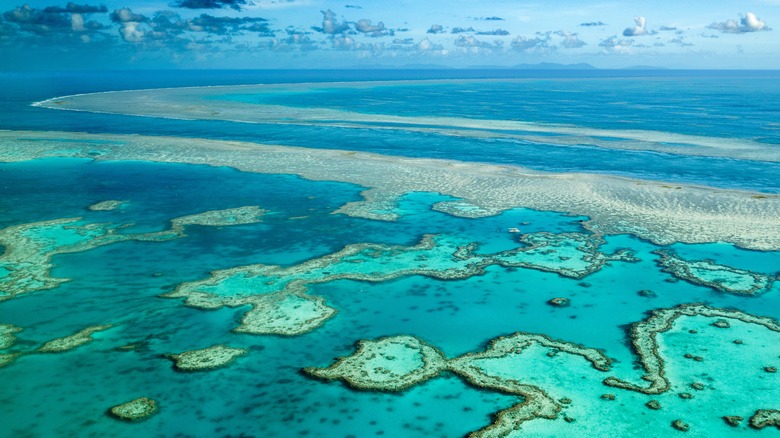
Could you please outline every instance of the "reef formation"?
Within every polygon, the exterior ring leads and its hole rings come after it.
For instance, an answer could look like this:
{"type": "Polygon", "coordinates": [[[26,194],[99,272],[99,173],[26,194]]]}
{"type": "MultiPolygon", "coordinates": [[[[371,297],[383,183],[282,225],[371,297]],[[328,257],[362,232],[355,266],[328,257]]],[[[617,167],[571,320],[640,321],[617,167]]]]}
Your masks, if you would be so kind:
{"type": "Polygon", "coordinates": [[[223,345],[217,345],[203,349],[187,351],[179,354],[170,354],[166,356],[173,361],[175,369],[182,372],[205,371],[212,370],[227,366],[239,357],[246,354],[247,350],[238,348],[234,348],[223,345]]]}
{"type": "Polygon", "coordinates": [[[586,216],[590,218],[582,225],[593,232],[604,234],[631,234],[660,245],[677,243],[728,242],[741,247],[760,250],[780,250],[780,197],[684,185],[670,187],[662,183],[627,179],[604,175],[547,173],[516,167],[431,159],[394,157],[361,152],[275,146],[226,141],[161,137],[53,132],[0,131],[0,161],[20,161],[46,157],[68,157],[98,160],[135,160],[229,166],[243,171],[272,174],[295,174],[311,180],[334,180],[365,186],[364,200],[345,204],[337,212],[360,217],[393,220],[399,214],[392,211],[400,198],[409,192],[433,192],[459,199],[437,204],[433,208],[460,217],[483,217],[520,207],[586,216]]]}
{"type": "Polygon", "coordinates": [[[52,257],[61,254],[81,252],[103,246],[126,241],[165,241],[185,236],[185,228],[192,225],[211,226],[225,226],[258,223],[266,212],[255,205],[237,208],[210,211],[173,219],[170,229],[156,232],[142,233],[122,233],[121,231],[133,224],[90,223],[81,218],[64,218],[11,226],[0,230],[0,245],[6,248],[0,257],[0,276],[0,302],[10,299],[22,294],[54,288],[70,279],[52,278],[50,274],[53,267],[52,257]]]}
{"type": "Polygon", "coordinates": [[[157,410],[157,403],[153,400],[146,397],[141,397],[113,407],[109,411],[111,415],[120,420],[132,422],[144,420],[154,414],[157,410]]]}
{"type": "MultiPolygon", "coordinates": [[[[307,374],[322,380],[340,380],[356,390],[381,391],[402,391],[438,376],[447,371],[460,377],[474,387],[518,396],[522,401],[511,407],[495,414],[492,424],[470,434],[475,437],[505,436],[522,427],[523,423],[539,418],[556,419],[564,406],[572,402],[568,398],[556,400],[549,391],[558,392],[561,388],[546,388],[521,381],[525,368],[539,366],[542,349],[548,350],[547,356],[565,355],[579,359],[599,372],[611,372],[613,362],[604,351],[550,338],[546,336],[520,332],[492,340],[484,351],[449,359],[438,349],[413,336],[397,336],[358,342],[357,349],[352,355],[336,359],[332,365],[324,368],[310,367],[302,370],[307,374]]],[[[648,382],[650,386],[641,386],[613,376],[603,380],[603,385],[648,395],[657,395],[670,390],[671,385],[665,371],[665,360],[659,350],[657,338],[659,334],[669,331],[677,319],[683,316],[729,319],[763,327],[775,333],[780,333],[780,324],[771,318],[756,316],[735,310],[714,308],[701,304],[687,304],[672,308],[655,310],[646,320],[634,324],[629,332],[636,355],[645,372],[641,379],[648,382]]],[[[758,410],[750,421],[751,426],[758,428],[778,425],[778,411],[758,410]]],[[[677,419],[671,425],[678,430],[687,430],[690,426],[682,419],[677,419]]],[[[663,406],[656,400],[648,400],[645,405],[654,410],[661,410],[663,406]]],[[[602,399],[616,400],[616,394],[604,394],[602,399]]],[[[738,422],[734,416],[724,416],[729,423],[738,422]]]]}
{"type": "Polygon", "coordinates": [[[206,279],[179,284],[174,291],[161,295],[168,298],[183,298],[185,305],[205,310],[232,307],[250,306],[235,331],[254,334],[299,335],[314,330],[338,312],[326,304],[324,299],[308,293],[309,286],[340,280],[353,280],[371,282],[382,282],[402,277],[417,275],[443,280],[457,280],[483,274],[488,266],[520,267],[556,273],[564,277],[581,278],[599,270],[609,261],[637,262],[630,251],[620,250],[613,254],[605,254],[598,249],[605,242],[600,236],[583,233],[553,233],[542,232],[520,235],[518,248],[493,254],[478,254],[478,244],[450,235],[427,235],[415,246],[371,244],[351,244],[339,251],[289,267],[270,265],[250,265],[215,271],[206,279]]]}
{"type": "Polygon", "coordinates": [[[753,296],[768,292],[772,287],[776,277],[718,264],[711,260],[705,260],[689,261],[679,257],[672,250],[662,249],[652,252],[660,256],[656,261],[663,271],[671,274],[676,278],[684,280],[693,284],[705,286],[724,293],[753,296]]]}
{"type": "Polygon", "coordinates": [[[22,328],[7,324],[0,324],[0,368],[10,364],[22,356],[40,353],[63,353],[74,349],[94,341],[93,335],[98,332],[107,330],[113,327],[113,325],[100,325],[88,327],[70,335],[50,340],[45,342],[36,349],[26,348],[16,348],[16,338],[15,334],[23,331],[22,328]]]}

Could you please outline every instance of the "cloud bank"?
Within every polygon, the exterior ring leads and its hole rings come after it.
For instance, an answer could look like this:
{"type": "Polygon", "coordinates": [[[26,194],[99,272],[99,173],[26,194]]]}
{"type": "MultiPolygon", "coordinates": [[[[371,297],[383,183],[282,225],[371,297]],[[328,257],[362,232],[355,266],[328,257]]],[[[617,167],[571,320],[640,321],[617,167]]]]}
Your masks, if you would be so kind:
{"type": "Polygon", "coordinates": [[[241,10],[242,7],[254,4],[250,1],[244,0],[177,0],[172,3],[171,6],[179,8],[198,9],[218,9],[228,7],[235,10],[241,10]]]}
{"type": "Polygon", "coordinates": [[[736,34],[771,30],[764,21],[760,20],[753,12],[748,12],[738,20],[728,20],[721,22],[715,22],[706,27],[708,28],[726,33],[736,33],[736,34]]]}

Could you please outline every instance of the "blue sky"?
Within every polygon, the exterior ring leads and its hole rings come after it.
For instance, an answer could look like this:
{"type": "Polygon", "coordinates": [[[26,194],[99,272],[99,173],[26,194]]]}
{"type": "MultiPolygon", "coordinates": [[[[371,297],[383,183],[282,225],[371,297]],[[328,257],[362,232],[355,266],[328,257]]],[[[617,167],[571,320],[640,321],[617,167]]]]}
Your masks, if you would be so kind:
{"type": "Polygon", "coordinates": [[[0,4],[0,70],[76,68],[321,68],[428,64],[458,67],[491,65],[508,66],[527,63],[588,63],[605,69],[642,65],[677,68],[780,69],[780,38],[774,27],[780,27],[780,0],[709,1],[697,0],[667,0],[632,2],[577,0],[500,1],[448,0],[406,1],[350,0],[343,2],[308,0],[108,0],[100,2],[58,2],[51,0],[29,0],[25,3],[3,0],[0,4]]]}

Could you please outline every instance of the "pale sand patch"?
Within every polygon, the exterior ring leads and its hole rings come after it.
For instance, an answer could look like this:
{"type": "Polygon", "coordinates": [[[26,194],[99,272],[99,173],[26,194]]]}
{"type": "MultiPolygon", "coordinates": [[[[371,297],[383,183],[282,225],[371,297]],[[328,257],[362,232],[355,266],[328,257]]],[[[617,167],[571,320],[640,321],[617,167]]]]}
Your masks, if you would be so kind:
{"type": "Polygon", "coordinates": [[[135,160],[228,166],[244,171],[272,174],[295,174],[307,179],[347,182],[369,188],[370,198],[381,200],[383,205],[377,208],[366,201],[344,205],[338,212],[362,217],[367,212],[385,209],[388,199],[397,199],[407,192],[434,192],[462,199],[457,208],[446,202],[438,205],[438,209],[457,216],[474,217],[493,215],[508,209],[520,207],[588,216],[585,227],[600,234],[631,234],[658,244],[727,242],[741,247],[760,250],[780,250],[780,196],[759,193],[637,180],[606,175],[540,172],[518,167],[435,159],[396,157],[360,152],[273,146],[241,142],[162,137],[54,132],[0,131],[0,161],[21,161],[44,157],[76,157],[100,160],[135,160]]]}
{"type": "Polygon", "coordinates": [[[97,332],[107,330],[113,327],[112,325],[99,325],[86,328],[74,334],[64,337],[55,339],[47,342],[35,351],[39,353],[59,353],[68,351],[93,341],[92,335],[97,332]]]}
{"type": "Polygon", "coordinates": [[[89,206],[88,209],[92,211],[111,211],[116,210],[122,208],[128,201],[114,200],[109,200],[105,201],[102,201],[89,206]]]}

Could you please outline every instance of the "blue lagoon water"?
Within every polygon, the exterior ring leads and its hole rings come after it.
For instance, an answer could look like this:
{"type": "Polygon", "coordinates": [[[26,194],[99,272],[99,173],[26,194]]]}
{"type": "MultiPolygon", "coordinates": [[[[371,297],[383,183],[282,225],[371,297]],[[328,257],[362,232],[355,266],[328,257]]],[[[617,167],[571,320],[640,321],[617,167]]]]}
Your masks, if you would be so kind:
{"type": "MultiPolygon", "coordinates": [[[[0,369],[0,436],[354,436],[461,437],[488,427],[499,413],[534,397],[481,383],[456,366],[401,389],[366,387],[341,379],[316,378],[304,369],[324,369],[357,351],[356,343],[412,335],[451,359],[485,351],[493,339],[518,333],[544,335],[567,346],[552,347],[537,343],[497,360],[475,359],[474,366],[502,382],[517,381],[540,389],[557,407],[551,419],[538,412],[507,430],[481,436],[668,436],[678,432],[671,423],[679,419],[691,427],[686,435],[706,437],[755,434],[748,420],[757,410],[780,410],[780,327],[752,322],[745,314],[780,320],[780,252],[743,249],[726,242],[659,246],[630,234],[596,236],[582,226],[587,217],[515,207],[497,215],[473,218],[453,216],[432,207],[452,197],[430,192],[406,192],[388,212],[398,215],[394,222],[333,213],[343,205],[360,200],[365,187],[340,181],[338,174],[315,181],[292,175],[243,172],[233,168],[192,164],[44,157],[0,164],[0,231],[14,229],[1,243],[25,233],[20,225],[38,223],[61,245],[69,229],[49,222],[65,218],[81,218],[74,224],[101,229],[116,226],[119,236],[144,236],[170,229],[175,218],[254,205],[266,211],[259,220],[247,224],[187,225],[177,238],[154,239],[130,238],[50,255],[49,277],[70,280],[0,301],[0,323],[20,328],[0,354],[21,354],[0,369]],[[336,312],[306,333],[261,334],[237,330],[254,301],[204,310],[161,295],[208,278],[211,272],[260,264],[287,271],[291,279],[314,278],[291,296],[317,299],[336,312]],[[682,314],[654,338],[671,387],[654,395],[604,384],[609,376],[649,386],[628,327],[649,318],[649,312],[692,303],[739,312],[722,317],[682,314]],[[243,349],[245,354],[221,368],[181,373],[167,356],[217,345],[243,349]],[[154,399],[158,410],[144,421],[120,421],[108,409],[140,397],[154,399]],[[59,353],[35,352],[46,342],[109,323],[87,343],[59,353]],[[697,280],[661,269],[658,249],[670,250],[683,261],[704,263],[697,280]],[[346,256],[324,267],[306,267],[346,248],[368,248],[365,258],[349,263],[346,256]],[[570,349],[576,345],[612,358],[609,371],[600,371],[570,349]],[[756,294],[716,289],[740,274],[744,282],[767,281],[756,294]],[[438,235],[444,249],[414,250],[427,235],[438,235]],[[108,199],[125,201],[119,208],[95,212],[87,207],[108,199]],[[562,268],[581,258],[588,267],[582,275],[569,274],[562,268]],[[577,252],[554,239],[580,239],[577,252]],[[568,298],[567,306],[550,305],[551,298],[568,298]],[[722,416],[744,417],[734,428],[722,416]],[[466,262],[455,253],[471,244],[466,262]],[[651,399],[661,403],[658,411],[645,406],[651,399]],[[728,329],[711,325],[725,317],[728,329]],[[537,252],[529,242],[537,238],[542,242],[537,252]]],[[[774,73],[612,72],[533,74],[464,71],[266,72],[223,72],[0,74],[0,130],[85,132],[111,140],[117,134],[226,140],[526,167],[537,171],[585,173],[753,192],[769,199],[780,193],[780,163],[765,160],[612,148],[581,142],[456,135],[444,131],[319,124],[242,123],[223,120],[182,120],[54,110],[29,106],[34,102],[63,95],[114,90],[241,84],[305,84],[267,95],[227,93],[209,100],[291,108],[326,108],[371,115],[509,120],[616,131],[639,130],[755,142],[774,152],[780,145],[780,76],[774,73]]],[[[222,292],[226,296],[252,296],[276,279],[248,275],[222,292]]],[[[12,270],[32,269],[21,261],[9,262],[16,248],[7,243],[0,261],[0,292],[9,295],[12,270]]],[[[373,365],[357,365],[381,383],[386,383],[373,365]]],[[[301,312],[278,305],[262,312],[301,312]]],[[[780,430],[769,425],[760,434],[778,436],[780,430]]]]}

